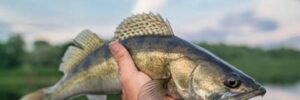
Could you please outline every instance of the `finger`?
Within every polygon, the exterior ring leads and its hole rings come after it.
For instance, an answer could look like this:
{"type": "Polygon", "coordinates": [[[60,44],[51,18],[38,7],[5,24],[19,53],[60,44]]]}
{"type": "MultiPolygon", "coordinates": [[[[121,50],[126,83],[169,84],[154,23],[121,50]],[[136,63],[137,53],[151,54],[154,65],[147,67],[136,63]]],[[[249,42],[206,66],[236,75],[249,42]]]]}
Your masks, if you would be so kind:
{"type": "Polygon", "coordinates": [[[109,45],[109,47],[113,56],[117,62],[120,70],[121,78],[126,79],[130,78],[132,74],[133,74],[137,72],[138,72],[138,71],[135,66],[134,62],[133,62],[131,57],[130,55],[124,46],[123,47],[120,43],[116,42],[111,42],[109,45]]]}
{"type": "Polygon", "coordinates": [[[175,100],[175,99],[169,96],[166,96],[164,100],[175,100]]]}

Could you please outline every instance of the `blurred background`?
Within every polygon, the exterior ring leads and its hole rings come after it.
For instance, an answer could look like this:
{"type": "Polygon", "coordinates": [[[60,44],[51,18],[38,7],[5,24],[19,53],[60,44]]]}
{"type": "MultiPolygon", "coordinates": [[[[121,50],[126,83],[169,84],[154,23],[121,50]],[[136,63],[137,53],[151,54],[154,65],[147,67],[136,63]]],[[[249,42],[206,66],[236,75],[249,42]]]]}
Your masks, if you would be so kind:
{"type": "MultiPolygon", "coordinates": [[[[132,15],[132,14],[151,11],[155,13],[159,13],[170,21],[175,34],[189,41],[191,41],[209,50],[229,62],[256,79],[267,87],[267,93],[264,98],[258,97],[253,99],[266,100],[300,100],[300,50],[300,0],[135,0],[80,0],[82,1],[67,0],[0,0],[0,100],[18,100],[22,95],[40,88],[50,86],[56,82],[63,74],[57,70],[63,54],[73,38],[81,31],[85,29],[89,29],[95,32],[101,37],[107,40],[112,38],[114,30],[123,19],[132,15]]],[[[119,96],[111,95],[108,100],[119,100],[119,96]]],[[[84,96],[76,99],[85,100],[84,96]]]]}

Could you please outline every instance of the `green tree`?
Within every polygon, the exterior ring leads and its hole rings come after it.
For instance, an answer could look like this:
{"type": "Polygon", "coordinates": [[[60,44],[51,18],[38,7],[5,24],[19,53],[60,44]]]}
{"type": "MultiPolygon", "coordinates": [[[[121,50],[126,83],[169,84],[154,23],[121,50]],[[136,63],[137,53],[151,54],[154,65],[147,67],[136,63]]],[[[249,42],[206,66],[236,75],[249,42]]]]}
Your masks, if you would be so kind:
{"type": "Polygon", "coordinates": [[[0,68],[5,68],[7,66],[8,60],[7,58],[8,56],[5,49],[5,44],[1,43],[0,44],[0,68]]]}
{"type": "Polygon", "coordinates": [[[7,63],[6,68],[13,68],[20,67],[22,65],[25,53],[25,43],[22,37],[18,34],[11,36],[8,40],[5,46],[5,53],[7,54],[7,58],[3,58],[7,60],[7,63]]]}
{"type": "Polygon", "coordinates": [[[31,58],[30,60],[29,58],[31,65],[35,66],[50,67],[54,66],[58,66],[58,62],[60,61],[59,54],[59,49],[45,41],[39,40],[40,41],[35,41],[34,44],[34,50],[28,55],[32,57],[31,58]]]}
{"type": "Polygon", "coordinates": [[[63,56],[68,47],[73,45],[73,43],[71,42],[67,42],[63,44],[57,46],[57,48],[59,48],[61,58],[63,56]]]}

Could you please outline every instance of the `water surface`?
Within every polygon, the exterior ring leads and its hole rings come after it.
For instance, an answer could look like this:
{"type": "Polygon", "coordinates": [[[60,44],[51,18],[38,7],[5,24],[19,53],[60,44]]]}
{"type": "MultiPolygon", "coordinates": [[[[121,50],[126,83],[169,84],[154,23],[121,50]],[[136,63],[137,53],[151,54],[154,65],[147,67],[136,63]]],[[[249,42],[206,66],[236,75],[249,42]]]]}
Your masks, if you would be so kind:
{"type": "Polygon", "coordinates": [[[257,97],[251,100],[300,100],[300,83],[296,83],[298,84],[290,85],[283,86],[277,85],[267,85],[265,86],[267,90],[267,91],[266,95],[262,98],[263,97],[257,97]]]}

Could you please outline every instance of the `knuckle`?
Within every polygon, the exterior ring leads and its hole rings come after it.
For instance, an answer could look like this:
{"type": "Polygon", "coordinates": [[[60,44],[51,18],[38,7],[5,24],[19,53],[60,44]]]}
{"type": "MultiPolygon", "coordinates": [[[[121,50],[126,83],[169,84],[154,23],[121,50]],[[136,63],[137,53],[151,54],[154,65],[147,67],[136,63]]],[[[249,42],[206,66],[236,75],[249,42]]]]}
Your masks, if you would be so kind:
{"type": "Polygon", "coordinates": [[[129,84],[130,82],[130,78],[126,77],[122,77],[121,80],[123,84],[129,84]]]}
{"type": "Polygon", "coordinates": [[[126,56],[126,52],[123,50],[118,50],[116,53],[116,57],[120,59],[127,57],[126,56]]]}

